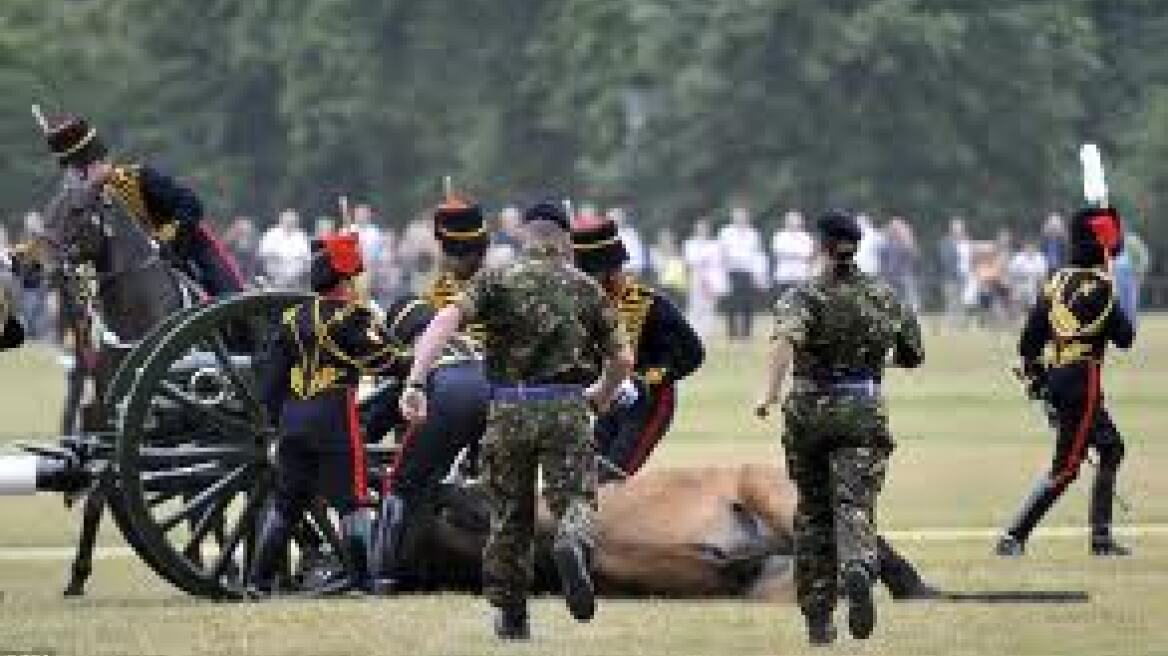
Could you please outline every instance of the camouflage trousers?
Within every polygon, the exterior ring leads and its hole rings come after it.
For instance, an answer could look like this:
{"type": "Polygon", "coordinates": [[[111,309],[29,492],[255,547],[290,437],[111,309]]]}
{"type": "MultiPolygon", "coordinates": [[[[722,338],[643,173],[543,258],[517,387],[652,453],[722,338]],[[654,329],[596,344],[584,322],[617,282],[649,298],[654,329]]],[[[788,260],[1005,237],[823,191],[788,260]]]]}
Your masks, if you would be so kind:
{"type": "Polygon", "coordinates": [[[545,501],[555,521],[555,541],[578,540],[590,547],[593,543],[593,516],[596,504],[597,471],[590,410],[582,399],[517,403],[492,402],[482,445],[482,478],[490,506],[490,534],[483,552],[483,587],[486,598],[496,606],[523,604],[533,581],[533,548],[537,502],[537,472],[542,469],[545,501]]]}
{"type": "Polygon", "coordinates": [[[878,574],[876,519],[876,500],[884,481],[888,459],[893,447],[882,410],[856,413],[857,408],[811,408],[797,404],[795,409],[788,407],[784,440],[788,473],[797,488],[799,498],[794,519],[796,597],[804,615],[824,614],[834,609],[839,595],[839,570],[841,565],[856,562],[862,563],[872,575],[878,574]]]}

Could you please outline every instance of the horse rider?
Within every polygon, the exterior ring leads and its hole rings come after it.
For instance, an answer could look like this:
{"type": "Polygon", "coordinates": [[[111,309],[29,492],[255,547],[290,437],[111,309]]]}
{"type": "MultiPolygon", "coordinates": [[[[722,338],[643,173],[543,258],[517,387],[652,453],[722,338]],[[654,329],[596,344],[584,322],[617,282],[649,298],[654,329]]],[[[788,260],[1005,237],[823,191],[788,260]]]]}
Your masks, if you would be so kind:
{"type": "Polygon", "coordinates": [[[82,117],[67,117],[47,127],[46,138],[50,151],[65,171],[67,182],[84,184],[96,192],[100,191],[108,201],[115,202],[146,229],[159,245],[162,252],[175,267],[193,278],[207,295],[217,297],[242,291],[243,281],[233,257],[203,222],[204,212],[202,204],[193,191],[150,165],[113,161],[96,130],[82,117]]]}
{"type": "MultiPolygon", "coordinates": [[[[378,573],[385,587],[401,586],[408,574],[398,567],[404,538],[418,505],[430,498],[462,451],[477,443],[484,432],[490,392],[483,368],[483,324],[476,323],[467,326],[448,342],[444,352],[426,381],[432,401],[428,418],[424,423],[408,427],[401,441],[383,491],[376,555],[378,573]]],[[[433,212],[434,234],[441,248],[439,271],[422,298],[395,306],[389,313],[391,332],[405,341],[417,336],[438,311],[451,304],[482,264],[490,241],[480,206],[450,197],[433,212]]]]}
{"type": "Polygon", "coordinates": [[[536,514],[536,472],[542,467],[547,505],[556,522],[552,555],[570,613],[579,621],[589,621],[596,610],[589,563],[593,540],[597,476],[589,403],[602,411],[608,406],[619,384],[631,372],[632,356],[614,312],[601,287],[571,264],[570,219],[560,203],[542,202],[529,207],[523,214],[524,249],[513,262],[481,271],[457,297],[435,317],[416,343],[414,361],[400,402],[403,416],[418,424],[428,416],[426,380],[445,343],[465,323],[479,322],[485,326],[485,367],[492,397],[482,448],[482,480],[491,505],[491,533],[483,554],[483,589],[488,600],[496,608],[495,633],[502,639],[528,639],[530,632],[526,602],[533,578],[532,544],[536,514]]]}
{"type": "Polygon", "coordinates": [[[405,368],[404,349],[390,337],[369,308],[358,302],[354,279],[363,269],[357,234],[327,234],[312,243],[310,278],[316,297],[284,311],[271,348],[270,361],[263,375],[262,396],[270,417],[277,419],[280,435],[275,454],[276,484],[272,503],[263,520],[249,585],[258,595],[272,592],[274,576],[294,525],[308,505],[321,497],[340,514],[347,574],[342,589],[368,590],[372,588],[368,559],[372,528],[364,444],[356,410],[356,389],[361,375],[401,374],[405,368]]]}
{"type": "Polygon", "coordinates": [[[1118,300],[1109,262],[1123,250],[1123,229],[1120,214],[1110,207],[1086,207],[1075,213],[1070,226],[1070,263],[1052,274],[1027,319],[1018,342],[1023,371],[1029,379],[1033,397],[1045,398],[1057,436],[1050,470],[1043,475],[996,546],[998,556],[1021,556],[1032,531],[1075,478],[1088,447],[1094,448],[1099,460],[1089,503],[1090,551],[1095,556],[1127,556],[1131,549],[1117,542],[1112,533],[1112,517],[1118,468],[1124,456],[1124,443],[1104,404],[1101,373],[1108,342],[1122,349],[1130,348],[1136,338],[1133,323],[1118,300]]]}
{"type": "Polygon", "coordinates": [[[836,638],[832,616],[837,599],[840,574],[849,605],[849,628],[853,638],[868,638],[876,622],[871,587],[878,570],[877,539],[874,524],[876,499],[884,478],[887,460],[894,447],[880,386],[890,349],[896,366],[912,368],[923,363],[924,354],[919,321],[887,285],[861,272],[853,259],[862,233],[853,215],[831,210],[818,221],[820,247],[826,257],[826,269],[807,283],[787,291],[778,302],[767,390],[754,411],[765,418],[778,399],[789,368],[794,380],[783,407],[784,423],[783,443],[789,474],[799,494],[794,520],[796,595],[813,644],[828,644],[836,638]]]}
{"type": "Polygon", "coordinates": [[[635,352],[634,375],[623,384],[612,410],[598,418],[595,429],[598,451],[606,460],[601,469],[601,479],[614,475],[611,465],[627,475],[633,475],[641,468],[670,426],[676,407],[676,383],[693,373],[702,364],[705,354],[701,339],[682,313],[666,296],[621,270],[629,255],[618,233],[616,224],[612,220],[583,217],[575,222],[572,236],[575,264],[598,281],[616,307],[621,325],[635,352]]]}

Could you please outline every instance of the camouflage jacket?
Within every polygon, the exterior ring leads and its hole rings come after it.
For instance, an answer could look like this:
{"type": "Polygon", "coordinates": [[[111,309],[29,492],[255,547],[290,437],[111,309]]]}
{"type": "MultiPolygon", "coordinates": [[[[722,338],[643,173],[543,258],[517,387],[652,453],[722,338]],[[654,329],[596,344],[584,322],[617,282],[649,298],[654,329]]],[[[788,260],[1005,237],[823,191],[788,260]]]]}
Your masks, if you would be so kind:
{"type": "Polygon", "coordinates": [[[915,367],[923,361],[924,353],[920,326],[914,314],[898,300],[890,287],[863,273],[854,264],[818,275],[803,285],[790,289],[777,303],[774,339],[788,338],[794,350],[793,373],[796,377],[826,382],[848,377],[881,380],[890,350],[896,366],[915,367]]]}
{"type": "Polygon", "coordinates": [[[460,308],[467,323],[482,323],[485,329],[485,366],[488,380],[496,384],[589,383],[598,376],[604,358],[615,356],[625,342],[615,310],[600,286],[587,275],[573,267],[570,260],[548,249],[527,249],[520,257],[510,263],[480,271],[454,301],[460,308]]]}

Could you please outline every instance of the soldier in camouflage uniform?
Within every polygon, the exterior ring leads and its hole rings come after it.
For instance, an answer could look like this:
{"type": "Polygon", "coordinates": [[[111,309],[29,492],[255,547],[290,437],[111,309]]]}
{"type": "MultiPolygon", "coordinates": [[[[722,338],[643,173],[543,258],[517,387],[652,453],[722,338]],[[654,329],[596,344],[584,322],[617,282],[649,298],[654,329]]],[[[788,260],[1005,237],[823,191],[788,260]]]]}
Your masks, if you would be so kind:
{"type": "Polygon", "coordinates": [[[526,639],[530,634],[525,601],[533,578],[532,544],[536,514],[536,471],[542,467],[548,506],[557,523],[552,553],[570,612],[579,621],[589,621],[596,608],[589,567],[597,477],[590,404],[604,410],[632,366],[632,354],[604,292],[592,279],[572,266],[569,219],[557,203],[539,203],[524,212],[524,253],[513,262],[480,272],[452,304],[440,311],[416,344],[415,359],[401,402],[403,416],[414,423],[425,419],[427,410],[424,380],[445,343],[464,322],[481,322],[485,328],[485,369],[492,388],[487,430],[482,445],[483,478],[491,507],[491,531],[483,556],[484,594],[497,609],[495,633],[504,639],[526,639]]]}
{"type": "Polygon", "coordinates": [[[877,543],[875,527],[875,502],[884,478],[887,460],[894,446],[879,385],[890,349],[896,366],[919,367],[924,357],[920,328],[916,317],[899,301],[888,286],[862,273],[852,260],[861,234],[855,219],[841,212],[828,212],[819,222],[821,248],[827,259],[826,270],[806,284],[790,290],[778,301],[769,386],[755,413],[764,418],[776,402],[788,368],[792,369],[793,383],[784,405],[784,443],[788,472],[800,493],[794,521],[796,565],[795,578],[798,601],[807,621],[811,643],[828,644],[836,638],[832,615],[838,597],[840,573],[849,603],[849,629],[854,638],[868,638],[876,622],[871,586],[877,572],[877,543]]]}

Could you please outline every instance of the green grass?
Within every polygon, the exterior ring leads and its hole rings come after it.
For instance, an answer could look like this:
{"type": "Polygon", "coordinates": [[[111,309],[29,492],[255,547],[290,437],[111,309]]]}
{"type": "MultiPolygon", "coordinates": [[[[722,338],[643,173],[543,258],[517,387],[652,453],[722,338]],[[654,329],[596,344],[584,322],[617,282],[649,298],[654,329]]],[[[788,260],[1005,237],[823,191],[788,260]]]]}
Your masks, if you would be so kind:
{"type": "MultiPolygon", "coordinates": [[[[363,601],[281,602],[256,606],[210,604],[177,594],[130,558],[97,561],[88,599],[66,602],[57,596],[68,562],[5,560],[5,547],[71,546],[76,530],[76,513],[65,512],[57,498],[0,498],[0,650],[51,650],[61,654],[411,654],[817,654],[805,647],[802,622],[794,606],[728,602],[606,601],[591,625],[574,626],[556,600],[540,600],[533,609],[538,639],[530,646],[498,646],[488,634],[485,605],[478,599],[453,595],[363,601]]],[[[1091,603],[1060,606],[905,604],[883,603],[877,635],[865,644],[846,641],[829,652],[867,654],[1168,654],[1168,629],[1161,619],[1168,604],[1168,538],[1161,534],[1131,537],[1137,557],[1117,562],[1089,559],[1084,539],[1046,536],[1039,532],[1026,559],[1005,562],[989,555],[990,540],[901,540],[898,544],[936,584],[955,589],[1032,588],[1088,590],[1091,603]]],[[[928,364],[919,372],[891,374],[891,419],[899,443],[880,505],[881,525],[889,529],[986,528],[1005,522],[1048,460],[1051,438],[1036,408],[1027,407],[1006,369],[1012,362],[1013,336],[988,334],[930,335],[928,364]]],[[[779,462],[778,425],[755,420],[749,411],[762,377],[762,339],[751,345],[714,344],[706,367],[685,385],[676,424],[651,466],[681,466],[714,462],[779,462]]],[[[1168,412],[1168,317],[1145,321],[1137,351],[1117,358],[1107,373],[1109,403],[1129,445],[1120,485],[1133,507],[1120,524],[1168,524],[1168,446],[1163,439],[1168,412]]],[[[51,436],[57,423],[62,375],[51,352],[32,350],[1,355],[0,441],[51,436]]],[[[1077,482],[1048,519],[1045,526],[1083,526],[1087,485],[1077,482]]],[[[101,541],[120,544],[108,528],[101,541]]]]}

